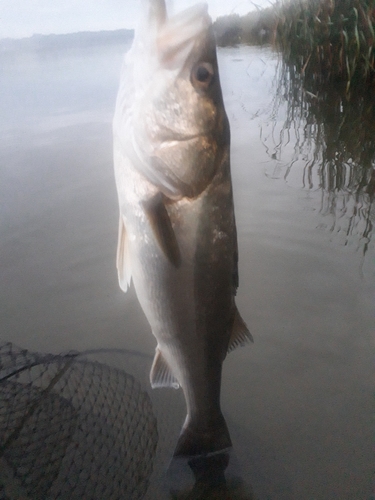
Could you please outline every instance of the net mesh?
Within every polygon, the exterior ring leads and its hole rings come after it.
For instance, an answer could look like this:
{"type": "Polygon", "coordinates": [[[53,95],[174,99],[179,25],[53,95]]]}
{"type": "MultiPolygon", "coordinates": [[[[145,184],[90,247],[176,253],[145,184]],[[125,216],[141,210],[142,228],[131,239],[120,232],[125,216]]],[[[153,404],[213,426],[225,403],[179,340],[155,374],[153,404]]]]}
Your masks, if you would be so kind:
{"type": "Polygon", "coordinates": [[[149,395],[144,391],[136,378],[122,370],[89,359],[76,353],[64,355],[43,355],[20,349],[9,343],[2,343],[0,347],[0,500],[53,499],[143,499],[148,487],[158,442],[157,424],[149,395]]]}

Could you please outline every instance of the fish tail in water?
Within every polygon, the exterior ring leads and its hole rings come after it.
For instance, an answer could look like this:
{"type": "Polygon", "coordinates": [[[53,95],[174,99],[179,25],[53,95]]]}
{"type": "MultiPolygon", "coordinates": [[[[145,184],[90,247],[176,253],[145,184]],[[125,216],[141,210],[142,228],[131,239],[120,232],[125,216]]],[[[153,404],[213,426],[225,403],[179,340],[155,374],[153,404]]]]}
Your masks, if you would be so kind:
{"type": "Polygon", "coordinates": [[[187,418],[180,435],[174,453],[174,457],[183,457],[206,455],[225,450],[231,447],[232,445],[230,436],[226,422],[220,411],[215,420],[208,425],[203,427],[197,422],[187,418]]]}

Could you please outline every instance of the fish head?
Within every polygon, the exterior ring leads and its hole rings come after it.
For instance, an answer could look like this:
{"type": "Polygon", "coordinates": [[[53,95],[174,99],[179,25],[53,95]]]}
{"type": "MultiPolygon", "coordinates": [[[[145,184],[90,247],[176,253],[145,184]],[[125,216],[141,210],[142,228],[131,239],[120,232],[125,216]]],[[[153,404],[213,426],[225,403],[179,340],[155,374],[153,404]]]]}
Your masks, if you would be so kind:
{"type": "Polygon", "coordinates": [[[219,115],[222,107],[222,99],[217,62],[215,41],[210,17],[208,16],[206,4],[199,4],[167,20],[160,29],[157,39],[158,70],[149,97],[150,125],[154,126],[155,139],[162,141],[174,138],[184,140],[200,135],[211,135],[217,128],[219,115]]]}
{"type": "Polygon", "coordinates": [[[224,149],[229,145],[229,127],[223,103],[212,23],[205,4],[198,4],[169,18],[159,2],[158,7],[151,1],[147,22],[136,36],[131,57],[133,76],[133,100],[128,103],[125,135],[127,139],[126,149],[130,152],[133,164],[168,197],[175,199],[185,196],[193,197],[202,192],[213,178],[224,149]]]}

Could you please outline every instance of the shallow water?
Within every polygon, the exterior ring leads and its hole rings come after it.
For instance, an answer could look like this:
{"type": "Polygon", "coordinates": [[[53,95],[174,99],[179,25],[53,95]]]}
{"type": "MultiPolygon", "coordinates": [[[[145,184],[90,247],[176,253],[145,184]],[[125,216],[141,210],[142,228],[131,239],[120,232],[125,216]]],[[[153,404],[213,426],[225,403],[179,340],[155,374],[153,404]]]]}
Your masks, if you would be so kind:
{"type": "MultiPolygon", "coordinates": [[[[224,365],[222,404],[235,445],[227,473],[240,479],[255,499],[358,500],[371,498],[372,443],[371,414],[374,315],[375,253],[371,235],[374,211],[367,193],[355,196],[350,189],[324,189],[319,174],[319,154],[310,170],[310,182],[306,182],[306,169],[314,155],[313,133],[309,144],[301,140],[301,131],[306,131],[306,121],[290,120],[290,103],[277,96],[277,57],[267,48],[242,47],[219,50],[222,86],[232,134],[232,168],[240,257],[240,283],[237,304],[256,342],[229,355],[224,365]]],[[[152,356],[155,344],[133,290],[124,295],[118,287],[115,265],[118,211],[112,164],[111,125],[123,50],[118,44],[89,49],[1,54],[0,105],[0,128],[3,138],[0,148],[0,279],[0,339],[32,351],[50,353],[96,349],[130,349],[152,356]]],[[[164,473],[184,415],[183,400],[179,391],[150,391],[158,418],[159,446],[147,498],[166,498],[171,480],[175,490],[187,488],[181,473],[164,473]]],[[[120,354],[96,356],[99,361],[118,366],[138,377],[147,392],[150,361],[121,361],[120,354]]]]}

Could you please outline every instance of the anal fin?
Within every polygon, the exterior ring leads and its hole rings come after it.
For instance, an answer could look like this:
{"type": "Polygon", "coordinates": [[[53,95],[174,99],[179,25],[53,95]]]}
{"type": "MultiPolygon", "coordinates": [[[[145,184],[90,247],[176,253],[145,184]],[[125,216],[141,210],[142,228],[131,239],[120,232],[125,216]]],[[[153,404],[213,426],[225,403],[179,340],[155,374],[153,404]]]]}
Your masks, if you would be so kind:
{"type": "Polygon", "coordinates": [[[161,352],[157,347],[156,352],[150,374],[150,380],[152,388],[171,387],[177,389],[179,388],[179,384],[177,380],[172,373],[161,352]]]}
{"type": "Polygon", "coordinates": [[[180,250],[178,244],[167,209],[166,208],[163,201],[163,195],[160,193],[155,196],[146,202],[143,202],[143,206],[146,214],[151,226],[152,230],[159,245],[164,254],[167,258],[175,267],[179,267],[181,260],[180,250]]]}
{"type": "Polygon", "coordinates": [[[247,326],[241,317],[236,307],[234,318],[231,335],[228,348],[228,353],[240,346],[242,346],[249,342],[254,342],[253,338],[247,326]]]}

